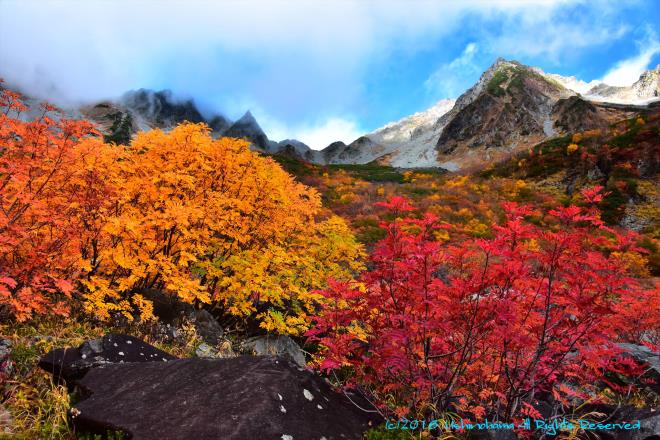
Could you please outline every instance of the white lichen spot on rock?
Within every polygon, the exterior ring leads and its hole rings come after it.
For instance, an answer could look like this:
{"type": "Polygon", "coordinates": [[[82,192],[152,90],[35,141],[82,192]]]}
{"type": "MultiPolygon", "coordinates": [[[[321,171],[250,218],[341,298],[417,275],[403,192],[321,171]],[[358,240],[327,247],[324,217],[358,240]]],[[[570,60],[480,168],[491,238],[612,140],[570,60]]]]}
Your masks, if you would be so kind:
{"type": "Polygon", "coordinates": [[[124,352],[122,351],[121,351],[117,353],[119,354],[117,355],[124,356],[124,352]]]}
{"type": "Polygon", "coordinates": [[[87,355],[86,357],[86,354],[82,354],[81,357],[82,359],[86,359],[87,355]]]}
{"type": "Polygon", "coordinates": [[[128,343],[126,344],[132,344],[132,341],[130,340],[125,341],[128,343]]]}
{"type": "Polygon", "coordinates": [[[303,391],[304,397],[310,401],[311,401],[315,398],[314,397],[307,389],[303,389],[303,391]]]}
{"type": "Polygon", "coordinates": [[[283,435],[282,435],[281,439],[284,440],[293,440],[293,436],[285,434],[283,435]]]}
{"type": "Polygon", "coordinates": [[[118,347],[118,344],[117,343],[113,343],[114,347],[118,347]]]}
{"type": "Polygon", "coordinates": [[[320,404],[317,404],[317,408],[320,410],[324,409],[323,408],[320,404]]]}
{"type": "Polygon", "coordinates": [[[277,395],[280,401],[283,400],[282,394],[281,396],[279,393],[277,395]]]}
{"type": "Polygon", "coordinates": [[[280,410],[282,413],[286,413],[287,412],[284,406],[282,405],[280,405],[280,410]]]}

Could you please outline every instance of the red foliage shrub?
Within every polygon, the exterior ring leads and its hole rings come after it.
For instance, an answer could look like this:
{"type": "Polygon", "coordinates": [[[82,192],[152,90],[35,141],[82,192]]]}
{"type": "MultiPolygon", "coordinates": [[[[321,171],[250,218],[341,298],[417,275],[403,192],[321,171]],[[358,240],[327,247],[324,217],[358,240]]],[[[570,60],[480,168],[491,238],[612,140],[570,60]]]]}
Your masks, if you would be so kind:
{"type": "Polygon", "coordinates": [[[534,212],[531,207],[505,202],[506,221],[494,229],[494,237],[444,245],[432,239],[437,228],[450,228],[430,213],[420,218],[406,217],[412,206],[403,198],[392,198],[385,206],[397,216],[395,220],[382,225],[388,233],[376,246],[369,267],[354,284],[334,282],[322,294],[330,300],[307,335],[322,347],[318,365],[321,370],[346,370],[347,386],[363,386],[389,415],[437,416],[446,411],[507,419],[534,412],[531,405],[540,393],[552,393],[560,399],[573,392],[567,383],[588,387],[603,376],[617,354],[614,342],[638,323],[621,320],[618,312],[625,309],[638,310],[657,290],[645,292],[610,253],[635,250],[633,236],[605,228],[594,205],[602,198],[597,189],[584,192],[588,207],[561,207],[547,212],[555,226],[543,229],[524,220],[534,212]]]}

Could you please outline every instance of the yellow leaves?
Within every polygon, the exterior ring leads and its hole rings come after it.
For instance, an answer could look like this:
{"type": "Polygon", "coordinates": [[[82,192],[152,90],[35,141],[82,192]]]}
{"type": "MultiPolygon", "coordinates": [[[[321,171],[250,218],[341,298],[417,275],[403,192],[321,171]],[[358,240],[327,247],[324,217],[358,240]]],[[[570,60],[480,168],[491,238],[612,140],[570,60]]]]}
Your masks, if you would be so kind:
{"type": "Polygon", "coordinates": [[[140,320],[144,322],[154,318],[153,311],[153,303],[145,299],[142,295],[138,294],[134,294],[132,298],[132,302],[137,308],[140,314],[140,320]]]}
{"type": "Polygon", "coordinates": [[[476,237],[484,237],[488,235],[490,231],[490,227],[488,225],[481,223],[477,218],[473,218],[464,226],[464,231],[469,234],[476,237]]]}
{"type": "Polygon", "coordinates": [[[440,242],[446,242],[450,240],[450,236],[448,231],[443,229],[439,229],[441,230],[437,230],[433,233],[435,240],[436,240],[440,242]]]}
{"type": "Polygon", "coordinates": [[[573,144],[577,144],[582,141],[583,137],[583,134],[578,132],[572,135],[571,140],[573,144]]]}
{"type": "Polygon", "coordinates": [[[533,252],[538,252],[541,250],[538,241],[535,239],[529,239],[524,242],[525,247],[530,251],[533,252]]]}
{"type": "Polygon", "coordinates": [[[260,327],[268,331],[269,332],[281,334],[301,334],[309,328],[309,323],[308,323],[305,315],[300,316],[288,315],[283,315],[282,311],[271,310],[258,315],[257,318],[261,320],[260,327]]]}
{"type": "Polygon", "coordinates": [[[637,252],[625,251],[627,252],[613,252],[611,255],[612,258],[620,261],[625,269],[628,270],[636,276],[641,277],[648,277],[650,274],[647,265],[647,259],[641,254],[637,252]]]}
{"type": "Polygon", "coordinates": [[[579,147],[576,143],[572,143],[567,146],[567,154],[570,155],[577,151],[579,148],[579,147]]]}
{"type": "Polygon", "coordinates": [[[225,303],[232,314],[246,317],[254,312],[256,303],[270,305],[270,312],[257,315],[265,330],[288,334],[302,334],[310,324],[307,314],[314,312],[323,297],[313,291],[325,287],[325,281],[328,277],[347,280],[354,273],[362,269],[361,258],[363,254],[362,248],[354,239],[345,221],[336,215],[320,223],[308,223],[309,228],[289,237],[288,241],[271,243],[265,248],[246,250],[231,256],[220,263],[223,273],[219,284],[220,292],[218,300],[225,303]]]}
{"type": "Polygon", "coordinates": [[[465,185],[468,181],[469,177],[468,175],[463,175],[465,176],[460,176],[455,178],[448,181],[447,180],[446,186],[450,188],[453,188],[465,186],[465,185]]]}

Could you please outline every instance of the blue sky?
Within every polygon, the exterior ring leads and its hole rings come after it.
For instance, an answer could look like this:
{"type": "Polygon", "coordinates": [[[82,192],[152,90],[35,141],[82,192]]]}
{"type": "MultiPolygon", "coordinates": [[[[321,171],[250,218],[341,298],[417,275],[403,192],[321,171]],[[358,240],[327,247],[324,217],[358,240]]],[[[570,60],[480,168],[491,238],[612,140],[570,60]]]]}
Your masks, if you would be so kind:
{"type": "Polygon", "coordinates": [[[461,1],[383,0],[251,0],[213,1],[191,0],[98,1],[0,0],[0,77],[29,93],[63,103],[116,97],[134,88],[172,89],[177,96],[194,98],[206,112],[218,111],[235,120],[250,108],[271,139],[298,138],[319,149],[336,140],[349,141],[386,123],[426,108],[443,98],[456,97],[476,81],[481,73],[499,56],[537,66],[549,72],[575,76],[583,80],[604,79],[617,84],[632,83],[644,69],[660,63],[660,1],[622,0],[465,0],[461,1]]]}

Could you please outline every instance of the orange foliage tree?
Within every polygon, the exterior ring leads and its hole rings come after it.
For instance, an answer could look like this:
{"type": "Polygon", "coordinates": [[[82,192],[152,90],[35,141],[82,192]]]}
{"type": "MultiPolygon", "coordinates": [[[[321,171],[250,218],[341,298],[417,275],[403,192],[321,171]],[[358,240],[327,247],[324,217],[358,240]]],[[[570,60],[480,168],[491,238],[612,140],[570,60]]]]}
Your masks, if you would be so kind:
{"type": "Polygon", "coordinates": [[[297,335],[308,328],[309,318],[324,298],[312,292],[323,287],[328,276],[345,280],[361,267],[359,262],[362,251],[344,221],[335,216],[322,216],[319,194],[288,175],[273,160],[250,151],[248,142],[230,138],[213,139],[204,124],[182,124],[168,133],[158,130],[138,134],[129,147],[105,144],[88,123],[47,116],[53,107],[44,107],[44,115],[28,123],[14,116],[25,109],[17,95],[5,90],[0,94],[4,111],[0,120],[0,306],[18,319],[49,312],[66,313],[66,300],[75,292],[86,312],[104,320],[119,314],[129,317],[152,318],[151,303],[141,294],[147,289],[161,289],[187,302],[210,303],[223,313],[257,320],[266,330],[297,335]]]}
{"type": "Polygon", "coordinates": [[[79,172],[76,165],[80,153],[77,148],[79,140],[95,132],[88,122],[52,119],[47,115],[55,108],[44,104],[40,117],[28,122],[15,117],[26,110],[17,94],[5,90],[0,95],[0,307],[7,310],[19,320],[24,320],[34,313],[47,313],[65,314],[64,300],[72,294],[71,280],[77,272],[79,242],[81,225],[75,221],[71,211],[73,193],[69,191],[71,179],[79,172]]]}

